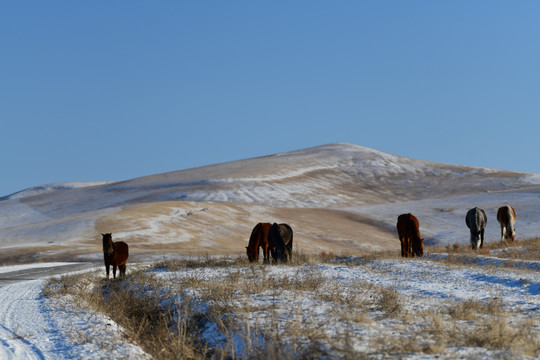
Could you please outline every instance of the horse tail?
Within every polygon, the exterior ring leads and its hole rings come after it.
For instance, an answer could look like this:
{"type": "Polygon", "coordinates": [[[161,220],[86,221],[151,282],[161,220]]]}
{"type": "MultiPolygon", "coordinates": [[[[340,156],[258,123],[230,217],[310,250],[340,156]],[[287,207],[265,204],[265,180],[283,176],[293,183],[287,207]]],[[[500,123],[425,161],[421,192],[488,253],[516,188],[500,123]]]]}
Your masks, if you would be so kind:
{"type": "Polygon", "coordinates": [[[509,228],[511,234],[515,236],[515,231],[514,226],[516,219],[515,212],[513,208],[509,206],[508,207],[508,220],[506,226],[508,230],[509,228]]]}
{"type": "Polygon", "coordinates": [[[283,240],[288,239],[287,243],[283,244],[285,245],[285,248],[286,256],[290,259],[288,260],[292,259],[293,239],[293,231],[291,227],[287,224],[283,223],[284,224],[280,224],[280,231],[282,235],[283,240]]]}
{"type": "Polygon", "coordinates": [[[292,259],[293,240],[293,233],[291,230],[291,238],[289,243],[288,243],[286,247],[289,259],[290,262],[292,259]]]}

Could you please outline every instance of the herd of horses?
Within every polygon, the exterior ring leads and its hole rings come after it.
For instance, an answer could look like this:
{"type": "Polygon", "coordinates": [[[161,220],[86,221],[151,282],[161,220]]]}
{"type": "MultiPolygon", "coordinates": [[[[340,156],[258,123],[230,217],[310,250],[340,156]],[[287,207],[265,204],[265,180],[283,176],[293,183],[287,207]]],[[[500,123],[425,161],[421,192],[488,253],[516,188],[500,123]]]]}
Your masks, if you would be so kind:
{"type": "MultiPolygon", "coordinates": [[[[401,244],[401,253],[402,257],[407,257],[422,256],[424,248],[423,240],[420,235],[418,219],[410,213],[403,214],[398,217],[397,226],[398,233],[401,244]]],[[[480,208],[476,207],[469,210],[466,215],[465,220],[466,224],[470,231],[470,240],[472,249],[475,250],[483,248],[484,242],[484,231],[487,224],[487,217],[485,211],[480,208]]],[[[506,205],[499,208],[496,216],[501,228],[501,242],[510,241],[515,241],[515,228],[516,214],[513,207],[506,205]]]]}
{"type": "MultiPolygon", "coordinates": [[[[262,247],[264,263],[270,263],[270,256],[275,264],[292,260],[293,238],[293,230],[288,224],[266,223],[261,222],[254,227],[251,233],[246,251],[249,262],[258,262],[262,247]]],[[[398,215],[397,229],[401,245],[401,257],[408,257],[423,256],[424,250],[423,239],[420,234],[418,219],[411,213],[398,215]]],[[[112,233],[103,234],[103,249],[107,280],[109,276],[111,265],[113,269],[113,277],[116,278],[116,269],[119,268],[121,278],[125,276],[126,264],[129,254],[128,245],[123,241],[112,242],[112,233]]],[[[483,249],[484,239],[484,232],[487,222],[487,216],[483,209],[476,207],[467,212],[465,220],[467,226],[470,230],[470,239],[472,250],[483,249]]],[[[515,231],[514,224],[516,220],[515,209],[507,205],[497,209],[497,219],[501,227],[501,242],[515,240],[515,231]]]]}
{"type": "Polygon", "coordinates": [[[258,261],[260,248],[262,248],[264,261],[267,264],[270,260],[271,255],[274,262],[286,262],[292,259],[293,237],[293,230],[289,225],[284,223],[280,224],[274,223],[258,223],[252,230],[246,251],[249,262],[254,262],[258,261]]]}
{"type": "MultiPolygon", "coordinates": [[[[246,251],[250,262],[258,261],[260,253],[258,249],[263,248],[264,263],[268,263],[271,255],[274,263],[291,261],[292,256],[293,240],[293,230],[288,224],[266,223],[258,223],[252,231],[246,251]]],[[[112,242],[112,233],[102,234],[104,259],[107,279],[109,279],[110,273],[110,268],[112,265],[113,278],[116,279],[116,271],[118,267],[120,277],[125,276],[126,268],[126,264],[129,254],[129,246],[123,241],[112,242]]]]}

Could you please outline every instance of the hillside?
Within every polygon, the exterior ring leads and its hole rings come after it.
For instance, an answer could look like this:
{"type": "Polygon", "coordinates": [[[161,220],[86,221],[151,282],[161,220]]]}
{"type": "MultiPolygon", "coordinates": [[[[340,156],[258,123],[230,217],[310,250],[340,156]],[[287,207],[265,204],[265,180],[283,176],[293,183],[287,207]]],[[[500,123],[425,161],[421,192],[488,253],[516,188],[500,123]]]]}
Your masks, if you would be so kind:
{"type": "MultiPolygon", "coordinates": [[[[540,175],[528,174],[483,168],[443,164],[410,159],[351,144],[330,144],[292,152],[148,176],[120,182],[56,184],[21,191],[0,200],[0,247],[13,250],[25,247],[39,247],[39,254],[62,252],[76,244],[76,253],[89,254],[100,252],[99,232],[112,232],[114,238],[128,241],[134,253],[169,252],[186,254],[242,252],[252,227],[259,221],[289,222],[295,230],[295,244],[306,250],[342,252],[357,252],[365,249],[386,250],[398,248],[399,242],[394,234],[395,218],[402,212],[412,211],[419,216],[422,231],[428,243],[467,242],[468,238],[463,219],[468,208],[484,205],[488,212],[505,203],[513,203],[518,213],[518,236],[537,235],[538,227],[534,222],[540,213],[540,209],[531,198],[538,198],[540,193],[540,175]]],[[[496,221],[488,214],[488,241],[497,237],[496,221]]]]}

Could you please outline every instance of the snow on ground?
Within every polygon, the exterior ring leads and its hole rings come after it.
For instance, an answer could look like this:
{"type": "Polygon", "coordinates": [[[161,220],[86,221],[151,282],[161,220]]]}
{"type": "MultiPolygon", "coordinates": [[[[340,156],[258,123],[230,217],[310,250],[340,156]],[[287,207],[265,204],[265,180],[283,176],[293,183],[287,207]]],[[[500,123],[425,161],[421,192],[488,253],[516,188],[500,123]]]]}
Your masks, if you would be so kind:
{"type": "MultiPolygon", "coordinates": [[[[122,335],[122,330],[112,321],[106,317],[97,313],[76,307],[69,299],[61,302],[47,299],[42,296],[41,290],[45,279],[26,281],[0,287],[0,359],[6,360],[11,359],[109,359],[113,358],[142,359],[149,357],[139,348],[126,342],[122,335]]],[[[0,267],[0,271],[5,277],[11,272],[40,267],[54,267],[60,264],[46,263],[0,267]]]]}
{"type": "MultiPolygon", "coordinates": [[[[166,279],[171,288],[188,278],[223,284],[241,275],[253,290],[246,292],[239,290],[234,292],[235,301],[247,302],[253,310],[249,315],[229,314],[237,317],[238,333],[225,335],[217,323],[208,322],[203,329],[203,336],[210,346],[223,347],[228,340],[233,338],[235,354],[241,355],[246,344],[245,326],[281,329],[284,341],[290,341],[286,331],[299,327],[313,331],[330,357],[336,356],[346,338],[349,352],[374,358],[389,358],[379,354],[382,339],[392,342],[397,338],[417,338],[431,317],[444,316],[451,307],[469,300],[490,305],[495,300],[501,304],[510,328],[531,320],[534,325],[532,330],[535,337],[540,337],[540,262],[511,260],[496,258],[496,250],[492,256],[465,255],[473,265],[449,262],[447,254],[428,254],[422,259],[391,259],[369,260],[353,257],[339,258],[331,262],[296,266],[283,265],[212,267],[187,267],[180,271],[154,270],[149,272],[155,276],[166,279]],[[403,318],[388,315],[376,306],[377,289],[392,289],[397,292],[403,318]],[[298,291],[260,286],[271,279],[291,279],[293,285],[303,281],[307,284],[298,291]],[[340,302],[336,298],[348,300],[340,302]]],[[[0,359],[54,359],[149,358],[140,348],[126,342],[119,327],[107,317],[85,309],[77,308],[70,297],[47,299],[40,294],[44,279],[17,283],[0,288],[0,359]]],[[[519,354],[516,349],[487,348],[455,343],[447,339],[443,348],[435,353],[407,350],[398,357],[411,359],[492,358],[530,358],[519,354]]],[[[0,268],[2,274],[34,267],[54,266],[58,264],[39,264],[0,268]]],[[[426,346],[435,346],[436,341],[428,337],[417,340],[426,346]]],[[[474,327],[473,323],[446,322],[448,326],[474,327]]],[[[262,337],[250,340],[264,342],[262,337]]],[[[191,293],[197,294],[195,287],[191,293]]],[[[302,351],[312,351],[305,347],[302,351]]]]}
{"type": "MultiPolygon", "coordinates": [[[[318,339],[324,338],[339,349],[339,341],[349,342],[353,354],[376,358],[451,359],[459,357],[472,358],[524,358],[514,349],[493,349],[464,344],[450,339],[441,352],[431,354],[420,351],[402,354],[378,354],[376,343],[387,340],[389,344],[397,337],[408,341],[412,338],[416,339],[428,322],[426,318],[441,316],[449,313],[451,307],[469,300],[490,306],[495,303],[501,303],[504,313],[496,316],[508,317],[510,327],[529,321],[534,322],[533,337],[540,338],[540,282],[538,276],[540,262],[528,262],[525,267],[533,271],[504,267],[490,267],[497,262],[486,262],[484,266],[468,266],[438,262],[445,257],[434,253],[425,259],[408,260],[392,259],[369,261],[359,258],[340,259],[333,264],[306,265],[301,267],[271,266],[258,269],[232,267],[228,269],[218,268],[188,268],[177,272],[156,271],[155,275],[171,283],[182,278],[192,278],[206,281],[225,282],[240,271],[255,284],[273,278],[290,279],[294,282],[314,278],[313,288],[321,286],[318,290],[294,291],[263,287],[263,291],[250,294],[237,290],[236,297],[248,302],[243,307],[257,309],[248,316],[252,328],[280,329],[285,337],[287,327],[303,327],[305,333],[319,331],[318,339]],[[398,319],[386,315],[375,307],[366,313],[368,318],[355,314],[355,309],[342,309],[333,296],[337,295],[360,303],[376,296],[375,288],[393,289],[398,292],[405,319],[398,319]]],[[[217,325],[208,325],[204,335],[211,346],[223,346],[223,340],[234,338],[239,338],[235,351],[242,355],[242,346],[248,344],[242,329],[250,327],[244,322],[236,336],[220,333],[217,325]]],[[[425,346],[438,346],[437,341],[428,338],[419,340],[425,346]]],[[[331,358],[337,356],[333,349],[327,352],[331,358]]],[[[463,326],[473,332],[474,324],[463,326]]],[[[246,321],[240,315],[234,322],[246,321]]],[[[447,327],[456,325],[447,320],[447,327]]]]}

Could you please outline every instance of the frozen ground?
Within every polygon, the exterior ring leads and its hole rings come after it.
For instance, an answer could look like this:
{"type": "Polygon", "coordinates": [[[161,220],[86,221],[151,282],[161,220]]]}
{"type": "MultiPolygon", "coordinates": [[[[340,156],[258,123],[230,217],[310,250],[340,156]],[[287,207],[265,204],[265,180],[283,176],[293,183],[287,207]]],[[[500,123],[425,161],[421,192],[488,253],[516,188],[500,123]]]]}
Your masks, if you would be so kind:
{"type": "MultiPolygon", "coordinates": [[[[504,318],[506,324],[519,330],[522,323],[532,322],[531,335],[540,338],[540,261],[528,261],[517,262],[490,256],[469,256],[468,265],[448,262],[446,254],[427,254],[425,258],[412,260],[394,259],[368,260],[354,257],[338,259],[330,263],[296,266],[219,267],[187,268],[181,271],[169,271],[162,269],[151,273],[160,278],[165,278],[172,288],[187,278],[222,284],[240,276],[241,281],[253,282],[252,288],[262,290],[246,292],[239,290],[234,293],[234,301],[251,304],[252,312],[227,315],[237,318],[239,332],[234,336],[222,332],[217,324],[208,322],[203,330],[205,340],[213,347],[225,346],[228,339],[236,338],[236,356],[242,355],[243,346],[247,346],[245,330],[249,321],[251,328],[275,328],[276,323],[287,343],[287,329],[297,326],[305,327],[305,333],[316,332],[319,344],[330,357],[338,357],[346,344],[348,353],[373,358],[448,359],[459,357],[475,359],[502,358],[534,359],[532,353],[522,354],[516,347],[500,348],[473,346],[463,341],[445,338],[443,345],[437,334],[423,335],[424,328],[437,318],[448,326],[458,327],[462,323],[474,330],[474,321],[451,321],[446,318],[451,309],[468,301],[489,305],[495,302],[503,307],[495,316],[504,318]],[[397,291],[401,316],[389,315],[376,303],[376,289],[392,289],[397,291]],[[293,279],[299,283],[305,281],[312,284],[297,291],[259,286],[270,279],[293,279]],[[418,340],[421,347],[398,350],[380,345],[383,339],[389,344],[410,338],[418,340]],[[438,349],[433,353],[425,352],[426,347],[438,349]]],[[[69,297],[51,300],[42,297],[41,290],[44,280],[31,280],[0,287],[0,359],[70,359],[77,358],[94,359],[117,358],[144,359],[149,357],[140,348],[127,342],[118,326],[108,318],[87,309],[77,308],[69,297]]],[[[37,266],[0,267],[3,275],[37,266]]],[[[307,339],[295,339],[298,345],[307,339]]],[[[197,289],[183,289],[197,294],[197,289]]],[[[308,346],[300,351],[310,351],[308,346]]],[[[44,264],[51,267],[59,264],[44,264]]]]}
{"type": "Polygon", "coordinates": [[[215,347],[223,346],[227,339],[237,339],[236,353],[242,355],[242,348],[261,339],[246,339],[246,328],[279,329],[281,341],[288,343],[294,335],[303,334],[296,340],[297,356],[309,356],[314,343],[302,349],[302,342],[311,336],[328,358],[338,358],[347,354],[355,358],[452,359],[458,358],[477,359],[509,358],[524,359],[540,357],[537,347],[524,354],[513,342],[501,347],[474,345],[474,331],[486,331],[491,320],[496,324],[503,320],[509,334],[521,330],[521,325],[529,321],[533,324],[528,335],[537,340],[540,336],[540,283],[538,275],[540,262],[522,262],[517,269],[507,263],[501,267],[502,260],[494,257],[471,258],[472,265],[461,265],[444,262],[446,255],[432,254],[423,259],[412,260],[392,259],[368,261],[360,258],[340,258],[333,264],[307,265],[299,267],[273,266],[257,270],[233,267],[227,269],[199,268],[175,272],[159,271],[155,274],[173,284],[187,278],[226,283],[240,272],[245,276],[240,281],[254,282],[248,287],[265,289],[259,292],[237,290],[234,297],[241,307],[255,309],[247,314],[232,314],[239,325],[236,335],[221,333],[217,324],[207,324],[206,340],[215,347]],[[400,315],[390,314],[378,304],[376,288],[397,290],[400,315]],[[478,303],[494,314],[476,313],[477,321],[450,318],[451,311],[468,302],[478,303]],[[261,287],[258,283],[278,278],[298,283],[305,281],[308,285],[300,290],[261,287]],[[452,329],[465,329],[463,335],[451,335],[452,329]],[[502,305],[500,310],[487,309],[497,304],[502,305]],[[396,344],[409,342],[408,347],[399,348],[396,344]],[[298,327],[304,330],[294,332],[298,327]]]}

